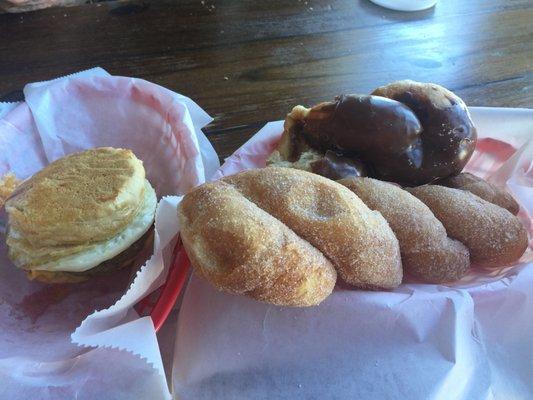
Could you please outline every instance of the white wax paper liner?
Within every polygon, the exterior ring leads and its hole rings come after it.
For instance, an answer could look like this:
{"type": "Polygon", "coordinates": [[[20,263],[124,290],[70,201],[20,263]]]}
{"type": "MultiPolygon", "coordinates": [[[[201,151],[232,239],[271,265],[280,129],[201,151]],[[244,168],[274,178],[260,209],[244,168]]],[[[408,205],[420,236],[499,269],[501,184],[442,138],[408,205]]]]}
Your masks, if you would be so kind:
{"type": "MultiPolygon", "coordinates": [[[[264,304],[242,296],[234,296],[219,292],[193,274],[183,301],[178,324],[172,381],[174,396],[181,399],[354,399],[488,399],[531,398],[533,394],[533,318],[533,263],[530,248],[517,266],[490,272],[476,270],[460,282],[450,286],[408,283],[391,292],[354,291],[340,285],[320,306],[306,309],[285,308],[264,304]]],[[[532,182],[531,149],[533,110],[472,108],[472,115],[478,128],[480,140],[478,149],[467,169],[500,184],[505,183],[522,205],[520,217],[531,233],[532,182]]],[[[282,121],[268,124],[229,158],[213,177],[218,178],[246,169],[263,166],[282,131],[282,121]]]]}
{"type": "Polygon", "coordinates": [[[20,102],[0,102],[0,118],[1,118],[5,115],[11,111],[16,107],[22,103],[20,102]]]}
{"type": "MultiPolygon", "coordinates": [[[[201,183],[218,168],[218,157],[200,129],[212,120],[204,111],[188,98],[140,79],[112,77],[100,67],[51,81],[27,85],[24,91],[26,102],[10,108],[0,120],[0,173],[12,171],[20,178],[26,178],[50,162],[71,152],[98,146],[130,147],[144,163],[148,177],[159,195],[182,193],[201,183]]],[[[113,307],[91,314],[72,335],[72,340],[81,346],[102,347],[99,351],[93,350],[88,353],[98,354],[111,365],[128,356],[117,356],[115,349],[124,350],[144,359],[159,372],[160,388],[154,389],[154,380],[150,374],[139,375],[139,383],[126,391],[111,386],[104,388],[109,398],[136,397],[142,391],[151,386],[154,398],[168,396],[160,354],[152,322],[149,317],[139,318],[132,309],[133,305],[163,282],[170,257],[172,241],[177,231],[175,212],[177,197],[167,197],[160,201],[156,216],[154,255],[138,273],[131,287],[113,307]],[[144,386],[140,383],[143,379],[148,383],[144,386]]],[[[0,359],[0,368],[9,378],[0,392],[42,394],[48,380],[51,387],[57,383],[66,394],[75,392],[82,398],[93,398],[95,390],[76,391],[82,377],[76,367],[70,378],[62,380],[62,368],[66,368],[73,359],[63,359],[59,354],[54,362],[40,362],[41,370],[47,370],[47,380],[42,380],[43,390],[32,392],[28,387],[40,387],[31,381],[35,366],[31,359],[0,359]],[[24,374],[18,377],[10,373],[17,370],[17,365],[24,365],[24,374]],[[2,370],[3,365],[11,367],[2,370]]],[[[143,374],[142,370],[132,364],[131,369],[109,371],[107,376],[114,376],[116,385],[120,385],[120,376],[136,373],[143,374]]],[[[106,371],[95,371],[91,372],[94,379],[106,371]]],[[[76,357],[94,360],[94,356],[80,355],[76,357]]],[[[46,358],[53,358],[53,354],[46,353],[46,358]]]]}

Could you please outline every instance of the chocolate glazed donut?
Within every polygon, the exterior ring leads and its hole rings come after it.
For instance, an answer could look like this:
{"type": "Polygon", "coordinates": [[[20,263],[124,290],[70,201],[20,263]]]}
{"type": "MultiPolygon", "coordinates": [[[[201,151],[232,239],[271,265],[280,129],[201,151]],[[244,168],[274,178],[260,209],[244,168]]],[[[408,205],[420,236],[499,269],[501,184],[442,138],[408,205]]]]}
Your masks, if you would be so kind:
{"type": "Polygon", "coordinates": [[[402,171],[398,171],[398,176],[408,178],[412,172],[413,179],[411,184],[418,185],[431,182],[441,178],[459,174],[470,158],[475,148],[477,140],[477,133],[465,103],[460,98],[450,91],[438,85],[420,83],[406,80],[394,83],[376,89],[372,94],[389,98],[399,101],[412,109],[422,126],[421,139],[422,165],[414,170],[408,167],[402,171]]]}
{"type": "Polygon", "coordinates": [[[382,180],[392,181],[408,186],[420,185],[460,173],[472,154],[476,145],[477,133],[465,104],[461,99],[443,87],[433,84],[420,83],[406,80],[397,82],[378,88],[370,95],[349,95],[339,96],[332,102],[322,103],[310,109],[305,118],[298,127],[302,136],[310,147],[323,151],[332,150],[345,157],[361,159],[369,169],[369,175],[382,180]]]}
{"type": "Polygon", "coordinates": [[[332,148],[347,158],[360,158],[366,166],[370,168],[369,175],[384,177],[390,175],[389,171],[397,171],[407,165],[417,168],[421,168],[423,155],[420,134],[423,128],[412,110],[400,102],[382,97],[367,95],[342,95],[336,97],[335,101],[322,103],[310,109],[301,129],[301,134],[310,147],[317,149],[322,152],[332,148]]]}

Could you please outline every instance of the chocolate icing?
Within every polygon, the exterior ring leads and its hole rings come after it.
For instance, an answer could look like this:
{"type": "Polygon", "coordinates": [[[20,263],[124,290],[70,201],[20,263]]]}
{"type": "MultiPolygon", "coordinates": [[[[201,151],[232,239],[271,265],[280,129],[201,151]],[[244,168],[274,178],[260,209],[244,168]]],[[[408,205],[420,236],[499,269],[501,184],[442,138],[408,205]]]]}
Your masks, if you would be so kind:
{"type": "Polygon", "coordinates": [[[367,174],[366,169],[360,161],[337,155],[337,154],[329,149],[321,159],[310,164],[312,172],[333,180],[337,180],[342,178],[366,176],[367,174]]]}
{"type": "MultiPolygon", "coordinates": [[[[373,95],[344,95],[336,97],[335,101],[322,103],[310,109],[304,121],[297,125],[295,136],[301,138],[310,147],[322,152],[330,150],[338,157],[361,161],[368,167],[370,176],[410,186],[425,184],[460,172],[470,157],[475,147],[477,135],[465,105],[459,98],[443,88],[433,85],[402,81],[375,90],[373,95]]],[[[324,160],[324,165],[332,164],[331,160],[324,160]]],[[[316,169],[324,170],[325,166],[321,166],[316,169]]]]}

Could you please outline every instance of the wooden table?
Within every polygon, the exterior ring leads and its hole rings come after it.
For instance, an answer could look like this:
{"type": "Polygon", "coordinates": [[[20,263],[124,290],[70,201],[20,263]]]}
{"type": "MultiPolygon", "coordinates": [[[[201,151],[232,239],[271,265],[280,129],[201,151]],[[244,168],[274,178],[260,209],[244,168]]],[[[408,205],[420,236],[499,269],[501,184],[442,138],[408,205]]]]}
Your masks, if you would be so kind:
{"type": "MultiPolygon", "coordinates": [[[[533,107],[533,0],[441,0],[435,9],[414,13],[392,12],[373,5],[366,0],[236,0],[232,1],[181,0],[164,2],[107,2],[21,14],[0,15],[0,101],[20,100],[25,83],[56,77],[99,65],[113,74],[141,77],[191,97],[216,118],[206,132],[221,158],[227,157],[267,121],[281,119],[296,104],[310,105],[342,93],[354,92],[367,93],[376,87],[394,80],[408,78],[439,83],[455,91],[471,105],[533,107]]],[[[158,335],[166,370],[169,375],[177,314],[174,312],[158,335]]]]}
{"type": "Polygon", "coordinates": [[[470,105],[482,106],[533,107],[533,0],[441,0],[435,9],[413,13],[392,12],[373,5],[366,0],[282,0],[268,1],[246,0],[183,0],[164,2],[107,2],[21,14],[0,15],[0,100],[21,99],[21,88],[28,82],[47,79],[99,65],[113,74],[141,77],[191,97],[216,118],[206,131],[221,159],[230,154],[267,121],[281,119],[296,104],[311,105],[341,93],[354,92],[367,93],[377,86],[395,80],[406,78],[439,83],[458,93],[470,105]]]}

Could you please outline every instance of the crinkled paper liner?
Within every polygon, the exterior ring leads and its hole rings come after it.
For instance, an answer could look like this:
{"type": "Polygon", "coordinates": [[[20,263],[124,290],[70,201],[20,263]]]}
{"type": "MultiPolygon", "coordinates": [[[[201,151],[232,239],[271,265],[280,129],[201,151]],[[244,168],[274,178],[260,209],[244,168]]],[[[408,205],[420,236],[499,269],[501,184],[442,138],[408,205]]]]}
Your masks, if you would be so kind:
{"type": "MultiPolygon", "coordinates": [[[[178,322],[172,381],[174,395],[181,399],[404,399],[513,399],[533,397],[533,260],[531,247],[515,266],[494,270],[475,269],[461,281],[448,285],[432,285],[409,282],[390,292],[374,292],[354,290],[339,284],[333,294],[317,307],[301,309],[279,307],[258,302],[243,296],[235,296],[219,292],[193,274],[184,297],[178,322]]],[[[522,204],[520,217],[531,234],[531,214],[533,210],[533,110],[511,109],[471,108],[480,136],[478,147],[467,169],[500,185],[505,185],[522,204]]],[[[228,159],[215,175],[215,179],[247,169],[264,166],[266,158],[274,148],[283,129],[281,121],[268,124],[228,159]]]]}
{"type": "Polygon", "coordinates": [[[168,398],[169,394],[154,328],[150,317],[139,318],[132,306],[164,282],[177,230],[176,205],[180,197],[166,195],[183,193],[202,182],[218,168],[218,157],[200,129],[212,120],[201,108],[188,98],[151,83],[138,79],[112,76],[100,68],[90,70],[45,82],[27,85],[24,90],[25,102],[0,106],[0,173],[11,171],[24,180],[50,162],[69,153],[91,147],[108,146],[131,148],[144,163],[148,177],[161,199],[157,209],[153,255],[137,273],[129,287],[124,286],[130,278],[127,272],[121,272],[78,285],[61,285],[52,287],[36,282],[28,282],[21,271],[15,268],[5,257],[5,246],[2,247],[0,281],[0,397],[5,398],[148,398],[168,398]],[[72,332],[72,342],[82,347],[73,346],[68,338],[72,332]]]}

